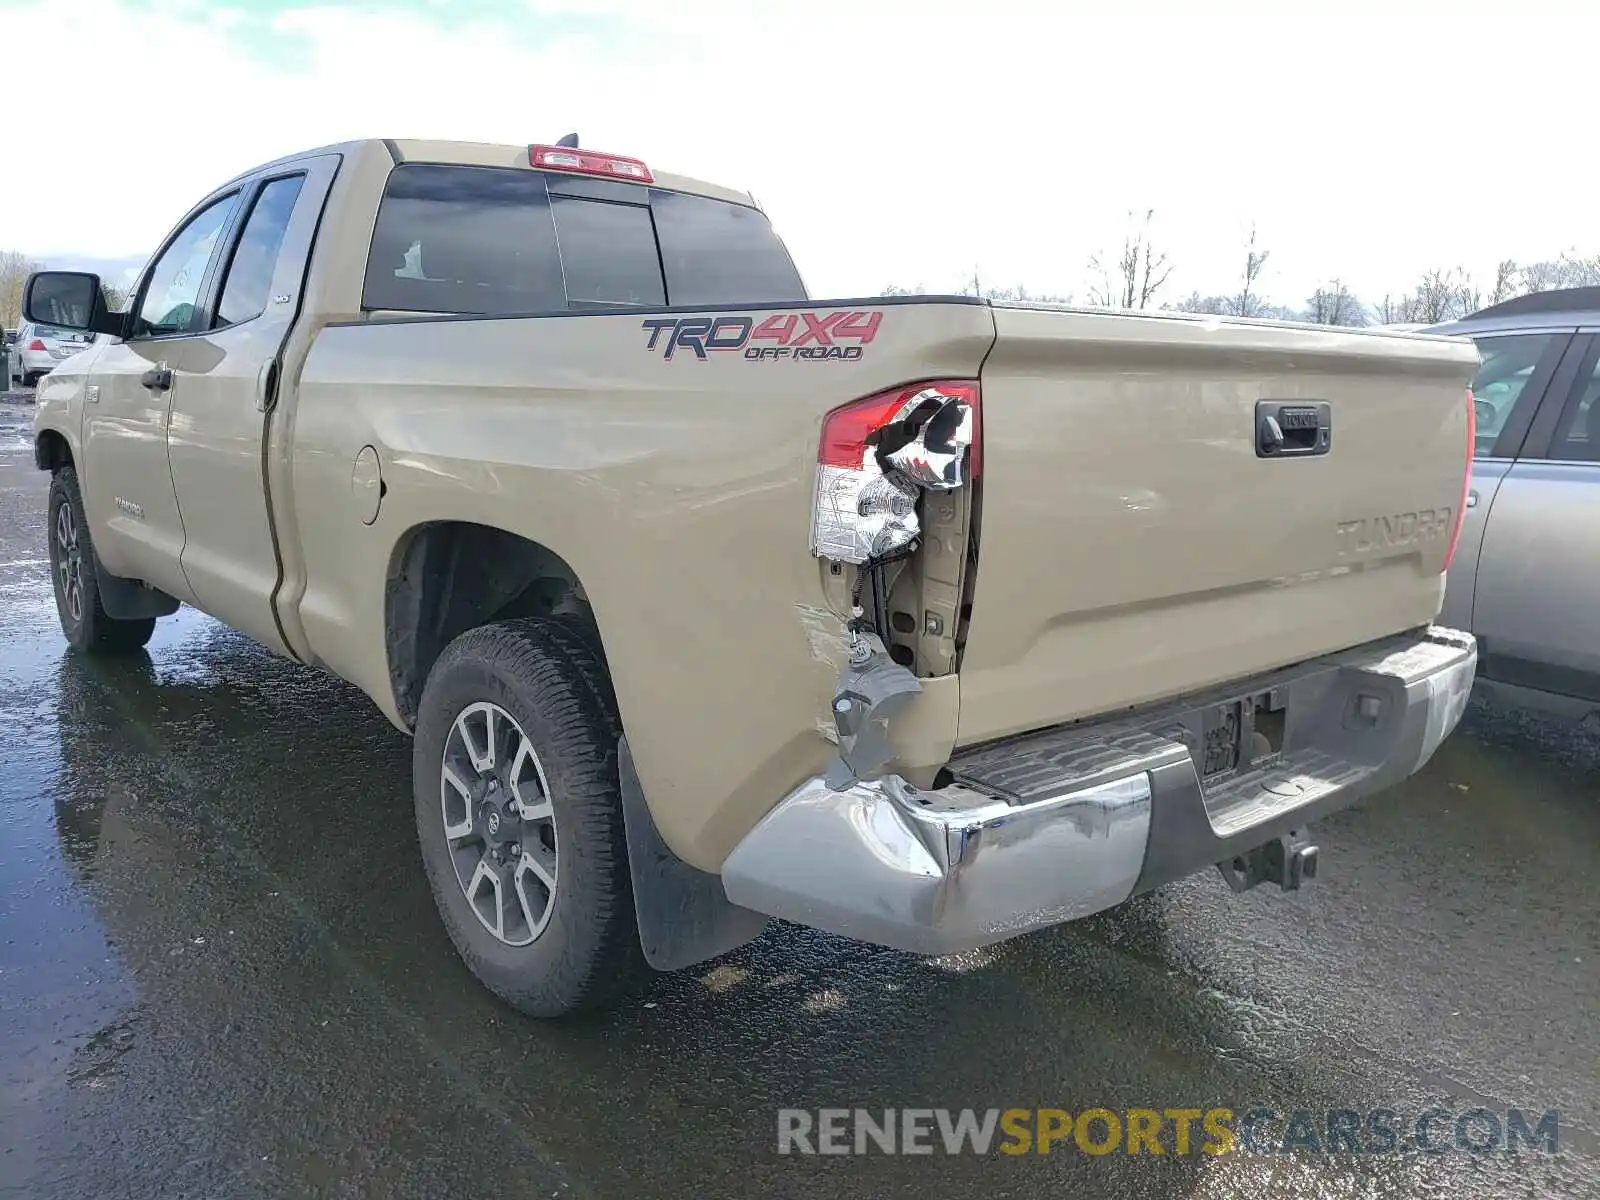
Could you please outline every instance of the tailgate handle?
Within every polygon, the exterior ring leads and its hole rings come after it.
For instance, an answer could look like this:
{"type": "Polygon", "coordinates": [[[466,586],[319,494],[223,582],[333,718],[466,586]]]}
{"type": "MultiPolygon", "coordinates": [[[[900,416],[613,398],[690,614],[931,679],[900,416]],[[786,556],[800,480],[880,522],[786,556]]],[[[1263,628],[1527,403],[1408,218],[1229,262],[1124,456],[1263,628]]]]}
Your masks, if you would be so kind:
{"type": "Polygon", "coordinates": [[[1280,457],[1319,456],[1327,454],[1331,447],[1331,403],[1319,401],[1281,401],[1263,400],[1257,402],[1255,417],[1257,457],[1280,457]]]}

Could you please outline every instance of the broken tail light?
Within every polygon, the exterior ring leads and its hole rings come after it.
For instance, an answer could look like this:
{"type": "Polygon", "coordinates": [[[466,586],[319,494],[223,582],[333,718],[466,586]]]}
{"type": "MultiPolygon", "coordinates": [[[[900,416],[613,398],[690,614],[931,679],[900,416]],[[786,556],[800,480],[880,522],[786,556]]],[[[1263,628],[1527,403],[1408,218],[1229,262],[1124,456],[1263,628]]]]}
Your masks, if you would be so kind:
{"type": "Polygon", "coordinates": [[[1465,463],[1461,490],[1444,561],[1444,571],[1448,572],[1453,561],[1464,522],[1467,503],[1471,486],[1472,468],[1475,456],[1476,422],[1475,396],[1469,386],[1465,394],[1467,422],[1465,463]]]}
{"type": "Polygon", "coordinates": [[[952,490],[977,476],[980,450],[980,388],[976,380],[923,382],[894,388],[837,408],[825,416],[819,449],[812,524],[812,552],[820,558],[858,565],[908,547],[920,532],[916,506],[920,490],[952,490]]]}

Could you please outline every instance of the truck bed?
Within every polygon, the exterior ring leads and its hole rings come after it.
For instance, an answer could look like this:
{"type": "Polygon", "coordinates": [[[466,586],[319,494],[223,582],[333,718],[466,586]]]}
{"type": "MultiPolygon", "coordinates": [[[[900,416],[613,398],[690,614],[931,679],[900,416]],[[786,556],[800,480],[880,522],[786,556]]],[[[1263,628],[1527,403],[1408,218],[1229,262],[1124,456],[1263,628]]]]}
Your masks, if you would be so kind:
{"type": "Polygon", "coordinates": [[[1438,611],[1470,444],[1465,394],[1477,359],[1471,346],[1440,339],[1226,320],[996,306],[996,344],[983,365],[982,519],[971,627],[961,669],[960,741],[970,743],[1123,708],[1285,665],[1428,623],[1438,611]],[[1264,401],[1329,406],[1327,453],[1258,457],[1257,406],[1264,401]]]}

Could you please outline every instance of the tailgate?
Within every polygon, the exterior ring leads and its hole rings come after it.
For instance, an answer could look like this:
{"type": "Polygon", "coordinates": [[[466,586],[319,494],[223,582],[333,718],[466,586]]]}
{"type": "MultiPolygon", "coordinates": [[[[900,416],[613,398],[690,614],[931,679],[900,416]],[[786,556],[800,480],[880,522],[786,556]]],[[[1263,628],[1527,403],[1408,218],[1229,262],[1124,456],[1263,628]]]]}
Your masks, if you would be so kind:
{"type": "Polygon", "coordinates": [[[997,341],[982,370],[983,448],[980,542],[969,632],[960,670],[960,742],[965,744],[1165,698],[1380,638],[1433,620],[1442,599],[1445,563],[1463,493],[1470,413],[1465,395],[1479,358],[1470,341],[1228,321],[996,307],[997,341]],[[1304,411],[1327,404],[1328,452],[1261,457],[1256,444],[1260,402],[1307,406],[1282,415],[1291,441],[1304,411]]]}

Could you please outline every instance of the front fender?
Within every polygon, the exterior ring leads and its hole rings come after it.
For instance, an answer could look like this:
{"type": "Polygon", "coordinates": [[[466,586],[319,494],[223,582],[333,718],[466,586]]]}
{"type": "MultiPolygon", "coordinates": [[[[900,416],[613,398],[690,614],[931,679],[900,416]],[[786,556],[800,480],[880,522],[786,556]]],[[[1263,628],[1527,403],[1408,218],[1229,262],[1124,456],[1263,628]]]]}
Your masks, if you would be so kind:
{"type": "Polygon", "coordinates": [[[36,466],[42,470],[54,470],[68,463],[82,464],[81,435],[83,404],[91,380],[90,370],[104,348],[97,347],[77,357],[87,359],[83,366],[62,366],[41,378],[36,390],[33,426],[36,466]]]}

